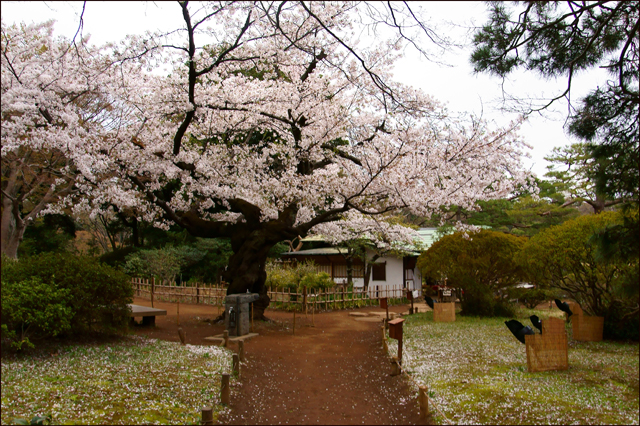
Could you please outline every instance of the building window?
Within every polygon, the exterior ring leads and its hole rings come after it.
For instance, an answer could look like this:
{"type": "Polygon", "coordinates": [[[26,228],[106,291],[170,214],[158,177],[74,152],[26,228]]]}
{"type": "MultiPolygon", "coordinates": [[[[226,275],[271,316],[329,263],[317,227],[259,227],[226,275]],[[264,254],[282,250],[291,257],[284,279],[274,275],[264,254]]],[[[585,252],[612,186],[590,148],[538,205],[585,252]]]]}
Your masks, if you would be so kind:
{"type": "Polygon", "coordinates": [[[346,278],[347,276],[347,268],[346,264],[334,264],[333,266],[334,278],[346,278]]]}
{"type": "Polygon", "coordinates": [[[354,265],[352,269],[353,278],[364,278],[364,266],[362,265],[354,265]]]}
{"type": "MultiPolygon", "coordinates": [[[[347,278],[348,274],[347,265],[345,264],[333,264],[334,278],[347,278]]],[[[352,278],[363,278],[364,274],[363,265],[352,265],[352,278]]]]}
{"type": "Polygon", "coordinates": [[[329,274],[327,275],[331,275],[331,273],[332,269],[330,264],[328,265],[316,265],[316,272],[320,273],[323,272],[329,274]]]}
{"type": "Polygon", "coordinates": [[[376,263],[372,265],[372,280],[375,281],[386,281],[386,262],[382,262],[384,263],[376,263]]]}

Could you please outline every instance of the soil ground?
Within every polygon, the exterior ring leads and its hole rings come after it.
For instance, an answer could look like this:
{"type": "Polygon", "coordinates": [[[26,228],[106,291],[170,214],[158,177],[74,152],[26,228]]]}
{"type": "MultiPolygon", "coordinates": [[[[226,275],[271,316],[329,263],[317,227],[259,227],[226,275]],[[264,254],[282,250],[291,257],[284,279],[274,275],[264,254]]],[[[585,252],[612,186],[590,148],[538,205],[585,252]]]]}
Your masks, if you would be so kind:
{"type": "MultiPolygon", "coordinates": [[[[349,312],[384,312],[376,306],[353,310],[341,310],[305,315],[296,313],[296,328],[293,334],[293,313],[269,310],[264,313],[270,321],[254,321],[254,331],[260,335],[244,342],[245,360],[241,365],[240,379],[232,387],[230,409],[219,418],[220,424],[420,424],[416,393],[411,391],[407,378],[403,375],[392,377],[390,360],[382,350],[380,338],[381,321],[374,318],[356,320],[349,312]]],[[[217,307],[180,303],[179,319],[189,344],[200,345],[215,344],[203,338],[223,333],[224,326],[213,321],[220,314],[217,307]]],[[[134,327],[134,333],[169,341],[179,341],[177,329],[177,304],[155,301],[154,307],[167,310],[167,316],[157,316],[155,327],[134,327]]],[[[389,312],[403,312],[408,310],[407,305],[391,306],[389,312]]],[[[135,298],[134,304],[151,306],[150,300],[135,298]]],[[[231,343],[230,348],[237,352],[237,344],[231,343]]]]}

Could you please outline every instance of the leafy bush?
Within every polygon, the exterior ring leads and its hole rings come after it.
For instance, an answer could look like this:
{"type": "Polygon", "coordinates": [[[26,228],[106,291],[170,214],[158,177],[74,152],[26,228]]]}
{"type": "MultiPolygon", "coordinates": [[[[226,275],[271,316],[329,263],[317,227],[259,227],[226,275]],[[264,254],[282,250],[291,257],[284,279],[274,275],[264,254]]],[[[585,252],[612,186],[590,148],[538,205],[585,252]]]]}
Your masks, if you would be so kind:
{"type": "Polygon", "coordinates": [[[504,299],[499,299],[495,301],[493,308],[493,316],[498,317],[502,317],[513,318],[518,315],[518,308],[515,304],[508,301],[504,299]]]}
{"type": "Polygon", "coordinates": [[[529,289],[523,288],[513,288],[508,291],[509,299],[518,299],[519,302],[524,304],[528,309],[535,309],[540,303],[560,297],[558,291],[554,290],[534,288],[529,289]]]}
{"type": "MultiPolygon", "coordinates": [[[[612,230],[625,223],[625,217],[619,212],[604,212],[596,215],[586,215],[543,231],[531,239],[525,246],[519,255],[521,264],[526,268],[530,281],[542,286],[557,289],[565,293],[578,302],[587,315],[601,316],[605,318],[604,338],[638,339],[638,284],[637,280],[638,260],[637,250],[633,256],[628,255],[634,250],[630,247],[624,255],[604,254],[602,244],[596,244],[597,240],[594,235],[606,235],[612,230]]],[[[615,232],[605,238],[622,238],[621,234],[615,232]]],[[[626,251],[624,243],[618,250],[622,252],[626,251]]],[[[615,245],[608,248],[614,249],[615,245]]]]}
{"type": "Polygon", "coordinates": [[[492,317],[496,316],[501,317],[515,317],[517,314],[517,306],[504,299],[496,299],[492,290],[483,284],[477,282],[471,278],[467,278],[461,283],[464,287],[464,296],[461,300],[462,311],[461,315],[469,316],[492,317]]]}
{"type": "Polygon", "coordinates": [[[266,285],[280,289],[290,289],[296,291],[302,287],[324,289],[333,287],[335,284],[328,273],[322,272],[318,273],[315,264],[311,262],[298,263],[293,266],[281,266],[272,262],[267,264],[267,276],[266,285]]]}
{"type": "Polygon", "coordinates": [[[621,301],[613,301],[604,313],[604,321],[603,336],[605,339],[622,340],[631,340],[636,341],[640,340],[640,320],[638,313],[625,315],[625,312],[633,312],[633,306],[625,306],[621,301]]]}
{"type": "Polygon", "coordinates": [[[295,274],[293,268],[285,268],[272,262],[267,262],[266,268],[267,276],[265,284],[266,286],[281,289],[293,289],[297,288],[297,284],[295,274]]]}
{"type": "Polygon", "coordinates": [[[182,272],[184,268],[195,265],[204,259],[208,251],[198,249],[197,247],[183,245],[178,247],[168,246],[161,249],[140,250],[127,256],[124,271],[134,276],[151,277],[156,277],[162,282],[174,282],[177,276],[182,272]]]}
{"type": "MultiPolygon", "coordinates": [[[[591,238],[597,232],[622,222],[623,218],[619,212],[604,212],[596,215],[586,215],[545,230],[541,232],[528,241],[519,255],[519,261],[525,269],[530,282],[535,283],[544,288],[556,288],[568,294],[577,301],[588,315],[603,316],[611,303],[615,301],[623,302],[630,297],[620,291],[625,279],[626,272],[630,271],[628,260],[612,259],[606,262],[598,261],[598,246],[589,242],[591,238]]],[[[629,305],[633,308],[638,302],[637,294],[629,305]]],[[[637,263],[637,257],[632,262],[637,263]]]]}
{"type": "Polygon", "coordinates": [[[3,340],[7,340],[14,349],[21,350],[24,346],[30,348],[35,347],[29,339],[30,335],[49,335],[54,336],[68,331],[71,327],[70,321],[71,315],[71,309],[67,306],[71,297],[69,289],[61,289],[54,285],[44,284],[39,277],[33,277],[26,280],[17,282],[2,282],[1,292],[2,306],[2,332],[3,340]]]}
{"type": "Polygon", "coordinates": [[[68,252],[73,251],[73,243],[76,233],[76,228],[74,220],[70,217],[66,215],[54,214],[48,214],[38,218],[26,228],[23,238],[18,250],[18,257],[26,257],[35,255],[46,252],[68,252]]]}
{"type": "Polygon", "coordinates": [[[116,268],[120,267],[124,267],[126,261],[126,257],[140,250],[135,247],[123,247],[110,252],[106,252],[99,257],[100,262],[108,264],[108,265],[116,268]]]}
{"type": "Polygon", "coordinates": [[[2,316],[3,332],[8,340],[15,332],[13,343],[20,345],[23,340],[22,329],[32,332],[34,337],[50,337],[62,334],[79,334],[95,332],[116,333],[126,329],[128,318],[128,303],[132,302],[133,290],[128,276],[92,258],[67,254],[46,253],[23,260],[13,261],[2,257],[2,316]]]}
{"type": "Polygon", "coordinates": [[[306,276],[313,275],[317,275],[317,269],[315,263],[312,261],[306,261],[301,263],[300,262],[296,263],[294,267],[292,268],[296,284],[299,288],[301,286],[301,282],[306,276]]]}
{"type": "Polygon", "coordinates": [[[461,301],[462,310],[461,315],[472,316],[490,317],[494,315],[494,308],[495,300],[493,296],[493,293],[489,288],[470,279],[466,279],[462,284],[464,284],[464,296],[461,301]]]}
{"type": "Polygon", "coordinates": [[[302,278],[300,282],[300,286],[309,288],[318,289],[326,289],[335,286],[335,284],[331,278],[331,276],[325,272],[318,273],[314,272],[306,275],[302,278]]]}
{"type": "Polygon", "coordinates": [[[526,238],[488,230],[483,230],[469,234],[466,238],[464,233],[460,232],[444,236],[434,243],[418,257],[417,265],[421,270],[423,277],[429,281],[439,281],[447,278],[450,285],[454,287],[460,287],[467,291],[463,283],[470,279],[480,284],[489,291],[497,291],[511,286],[521,281],[522,269],[520,265],[515,259],[516,255],[526,242],[526,238]]]}
{"type": "Polygon", "coordinates": [[[52,415],[39,416],[35,415],[29,422],[25,419],[21,418],[17,418],[13,419],[13,424],[18,425],[47,425],[51,424],[52,419],[52,415]]]}

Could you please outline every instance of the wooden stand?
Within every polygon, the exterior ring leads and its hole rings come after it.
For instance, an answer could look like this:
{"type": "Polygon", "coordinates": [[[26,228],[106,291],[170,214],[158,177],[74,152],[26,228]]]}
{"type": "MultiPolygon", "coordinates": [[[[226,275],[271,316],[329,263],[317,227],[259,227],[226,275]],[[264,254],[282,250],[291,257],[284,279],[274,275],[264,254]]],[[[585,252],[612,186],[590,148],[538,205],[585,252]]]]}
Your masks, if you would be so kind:
{"type": "Polygon", "coordinates": [[[528,372],[534,372],[564,370],[568,370],[568,343],[566,333],[559,333],[555,334],[544,334],[526,335],[525,338],[528,372]]]}
{"type": "Polygon", "coordinates": [[[455,322],[455,305],[454,301],[449,303],[434,303],[434,311],[433,316],[435,322],[455,322]]]}
{"type": "Polygon", "coordinates": [[[585,316],[580,306],[576,303],[572,303],[571,308],[573,315],[571,319],[573,331],[573,339],[577,341],[602,341],[603,337],[603,331],[604,317],[585,316]]]}
{"type": "Polygon", "coordinates": [[[542,325],[542,335],[557,334],[566,334],[566,322],[560,319],[556,318],[549,318],[541,321],[542,325]]]}

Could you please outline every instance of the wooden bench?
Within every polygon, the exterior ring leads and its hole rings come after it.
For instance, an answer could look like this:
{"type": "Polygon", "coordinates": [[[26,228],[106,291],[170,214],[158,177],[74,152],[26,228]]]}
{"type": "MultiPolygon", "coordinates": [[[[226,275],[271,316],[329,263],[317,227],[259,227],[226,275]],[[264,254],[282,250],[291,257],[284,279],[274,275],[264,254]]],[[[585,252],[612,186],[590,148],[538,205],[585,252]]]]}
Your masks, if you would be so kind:
{"type": "Polygon", "coordinates": [[[130,316],[133,322],[135,317],[142,317],[142,325],[148,326],[151,325],[155,325],[155,317],[161,315],[167,315],[167,311],[162,309],[153,308],[139,305],[132,304],[128,304],[130,311],[130,316]]]}

